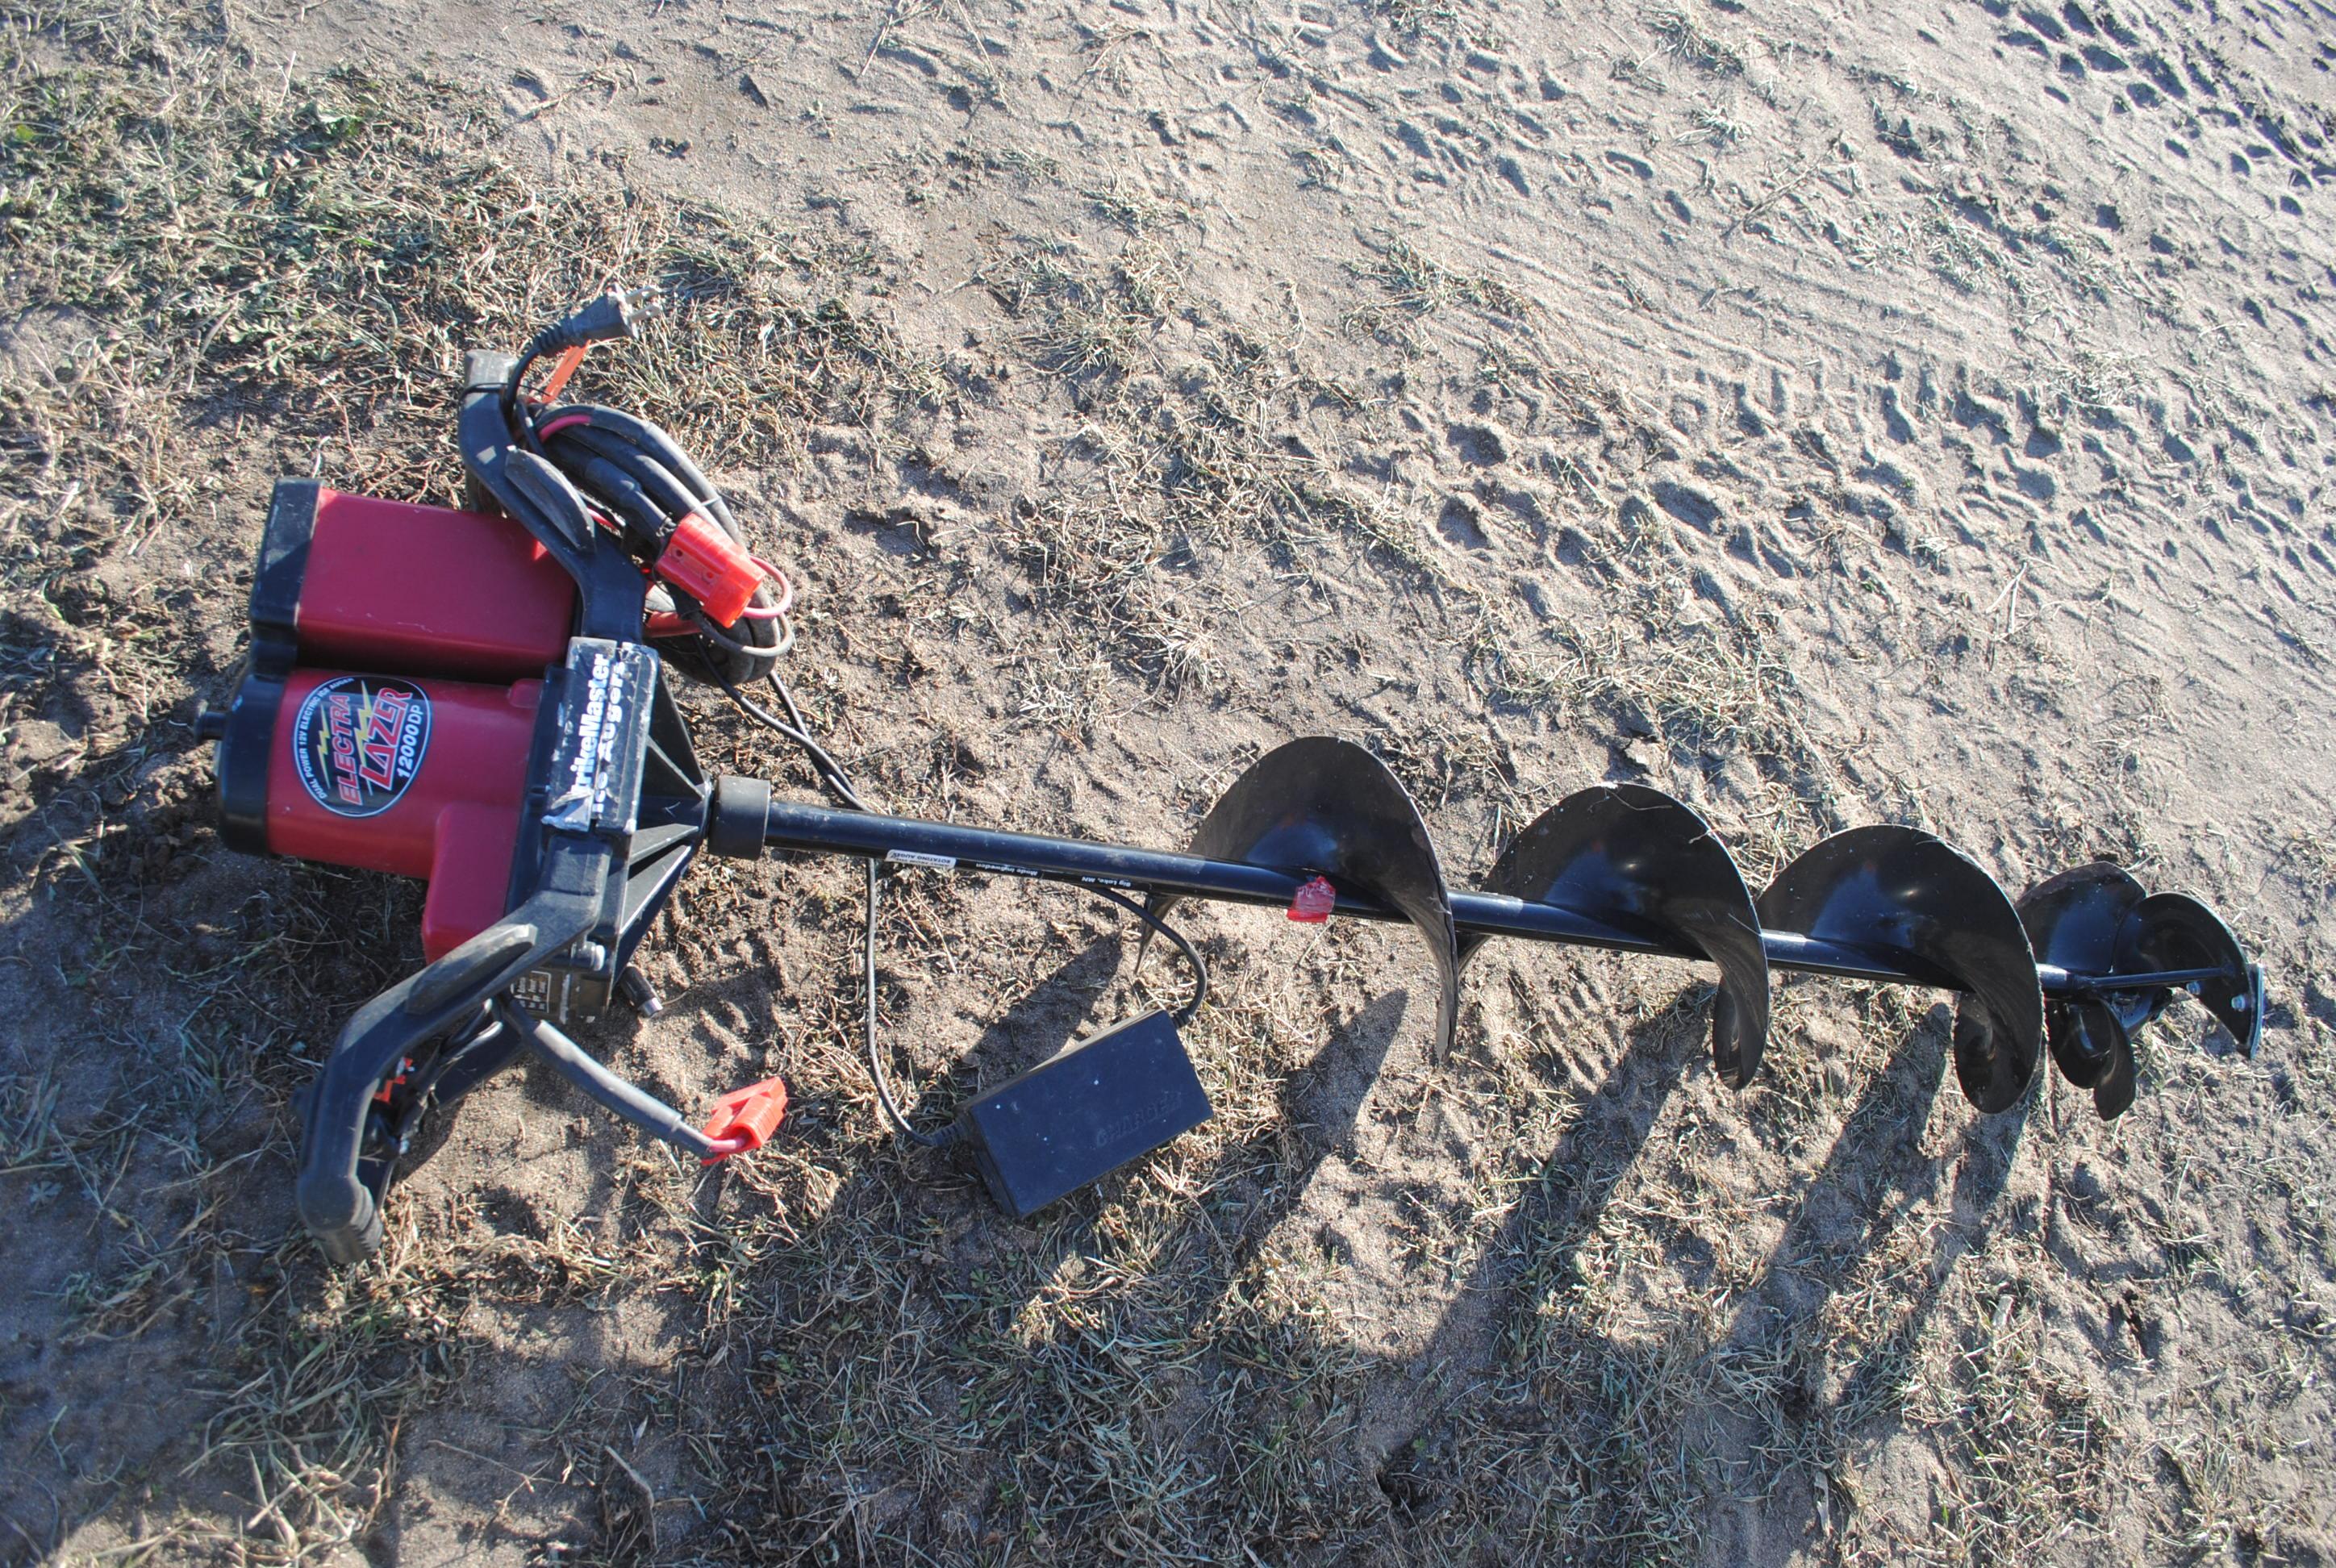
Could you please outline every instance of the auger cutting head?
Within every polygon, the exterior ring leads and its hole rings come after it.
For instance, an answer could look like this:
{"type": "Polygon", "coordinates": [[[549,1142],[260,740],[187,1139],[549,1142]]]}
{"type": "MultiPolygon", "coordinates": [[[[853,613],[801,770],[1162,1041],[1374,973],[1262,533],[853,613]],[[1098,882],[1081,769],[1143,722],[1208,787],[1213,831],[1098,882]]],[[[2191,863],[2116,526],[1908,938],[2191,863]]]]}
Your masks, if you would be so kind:
{"type": "Polygon", "coordinates": [[[2133,1035],[2162,1012],[2177,992],[2174,986],[2120,988],[2114,977],[2149,969],[2205,971],[2178,988],[2202,1001],[2248,1057],[2258,1044],[2263,1008],[2262,978],[2220,919],[2197,901],[2182,894],[2148,894],[2128,872],[2108,862],[2092,862],[2046,880],[2023,895],[2017,909],[2039,961],[2077,974],[2108,977],[2090,988],[2059,996],[2047,1007],[2047,1033],[2055,1063],[2072,1084],[2092,1091],[2098,1114],[2111,1119],[2130,1106],[2136,1090],[2133,1035]]]}
{"type": "Polygon", "coordinates": [[[1338,738],[1299,738],[1256,759],[1204,816],[1186,854],[874,814],[809,729],[776,667],[793,638],[786,579],[752,551],[719,493],[661,430],[626,413],[525,395],[529,364],[558,352],[560,381],[588,342],[629,331],[638,302],[614,296],[553,325],[517,359],[473,355],[459,428],[474,503],[470,512],[381,503],[291,481],[278,490],[252,593],[252,650],[229,708],[209,716],[229,842],[238,847],[430,879],[421,969],[357,1009],[304,1101],[299,1210],[333,1258],[352,1261],[378,1247],[387,1185],[417,1124],[530,1051],[608,1109],[708,1164],[755,1148],[777,1130],[786,1096],[775,1079],[722,1096],[703,1128],[610,1071],[560,1027],[594,1020],[620,996],[647,1015],[658,1003],[628,961],[698,852],[751,858],[771,848],[867,861],[864,1027],[871,1093],[900,1134],[925,1145],[963,1144],[1007,1210],[1020,1214],[1178,1135],[1208,1114],[1208,1099],[1175,1031],[1207,998],[1205,965],[1169,919],[1188,898],[1284,907],[1294,920],[1398,920],[1420,932],[1437,976],[1436,1047],[1454,1045],[1463,967],[1494,935],[1704,961],[1718,971],[1710,1040],[1715,1071],[1736,1088],[1752,1081],[1767,1048],[1771,970],[1811,972],[1961,992],[1952,1043],[1959,1082],[1981,1111],[2006,1111],[2029,1089],[2047,1041],[2058,1068],[2113,1117],[2135,1097],[2134,1035],[2180,995],[2195,998],[2252,1054],[2262,1026],[2263,979],[2220,920],[2193,898],[2146,891],[2124,870],[2096,863],[2049,879],[2015,903],[1979,865],[1932,835],[1900,825],[1855,828],[1815,844],[1755,898],[1725,846],[1689,806],[1643,784],[1599,785],[1562,798],[1500,850],[1478,891],[1454,891],[1414,801],[1377,757],[1338,738]],[[878,895],[887,874],[955,871],[1069,884],[1134,915],[1179,951],[1196,982],[1182,1010],[1124,1021],[978,1095],[953,1125],[921,1132],[891,1096],[877,1029],[878,895]],[[785,799],[762,780],[705,777],[667,680],[676,664],[719,687],[743,714],[799,747],[834,806],[785,799]]]}

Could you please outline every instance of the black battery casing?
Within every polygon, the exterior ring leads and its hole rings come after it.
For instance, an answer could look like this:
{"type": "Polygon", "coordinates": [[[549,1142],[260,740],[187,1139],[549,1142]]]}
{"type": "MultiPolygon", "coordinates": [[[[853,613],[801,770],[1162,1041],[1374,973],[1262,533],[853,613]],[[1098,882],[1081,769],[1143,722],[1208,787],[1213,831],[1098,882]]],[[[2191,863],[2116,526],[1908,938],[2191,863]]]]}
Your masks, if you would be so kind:
{"type": "Polygon", "coordinates": [[[1017,1219],[1029,1214],[1208,1120],[1213,1111],[1169,1015],[1156,1010],[1077,1042],[973,1101],[959,1116],[959,1129],[996,1202],[1017,1219]]]}

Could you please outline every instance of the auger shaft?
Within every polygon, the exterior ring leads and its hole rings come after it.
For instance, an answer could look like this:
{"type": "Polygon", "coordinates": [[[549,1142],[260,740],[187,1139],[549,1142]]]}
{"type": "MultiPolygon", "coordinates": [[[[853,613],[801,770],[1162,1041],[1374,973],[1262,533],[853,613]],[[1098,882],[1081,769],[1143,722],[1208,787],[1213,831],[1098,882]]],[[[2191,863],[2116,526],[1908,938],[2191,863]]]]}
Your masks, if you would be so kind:
{"type": "MultiPolygon", "coordinates": [[[[907,864],[1286,908],[1307,877],[1265,867],[1107,843],[840,810],[812,803],[771,799],[762,838],[766,848],[786,852],[838,854],[907,864]]],[[[1455,925],[1464,935],[1500,936],[1623,952],[1700,959],[1705,956],[1650,930],[1634,930],[1553,904],[1456,890],[1449,895],[1455,925]]],[[[1762,930],[1762,943],[1773,969],[1878,982],[1959,990],[1965,989],[1951,975],[1844,943],[1785,930],[1762,930]]],[[[2039,988],[2048,996],[2089,996],[2107,988],[2107,979],[2052,965],[2037,965],[2039,988]]],[[[2112,986],[2120,992],[2211,979],[2219,971],[2201,968],[2116,975],[2112,986]]],[[[1408,917],[1353,888],[1338,888],[1335,912],[1350,918],[1400,922],[1408,917]]]]}

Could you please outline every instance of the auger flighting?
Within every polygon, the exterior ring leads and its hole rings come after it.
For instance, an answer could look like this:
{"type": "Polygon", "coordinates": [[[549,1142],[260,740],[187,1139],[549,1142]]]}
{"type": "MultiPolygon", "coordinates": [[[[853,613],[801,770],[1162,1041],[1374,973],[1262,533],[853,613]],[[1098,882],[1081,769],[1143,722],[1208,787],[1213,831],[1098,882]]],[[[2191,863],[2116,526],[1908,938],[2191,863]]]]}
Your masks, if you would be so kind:
{"type": "MultiPolygon", "coordinates": [[[[2260,1034],[2263,977],[2218,916],[2191,896],[2148,892],[2123,869],[2100,862],[2049,878],[2015,902],[1983,869],[1940,839],[1911,826],[1866,826],[1831,835],[1793,861],[1756,898],[1721,842],[1691,807],[1645,784],[1599,785],[1571,794],[1545,811],[1502,850],[1479,892],[1452,891],[1416,804],[1379,758],[1348,741],[1317,736],[1287,743],[1249,766],[1205,816],[1184,855],[766,801],[764,839],[771,847],[1144,891],[1156,918],[1187,897],[1286,907],[1319,878],[1336,891],[1335,914],[1411,923],[1426,941],[1439,979],[1438,1046],[1448,1053],[1458,1022],[1458,984],[1469,958],[1492,936],[1710,961],[1719,972],[1711,1027],[1714,1068],[1734,1088],[1750,1084],[1766,1047],[1772,969],[1961,992],[1952,1040],[1959,1082],[1976,1108],[1990,1114],[2009,1110],[2029,1087],[2048,1041],[2055,1062],[2108,1119],[2127,1108],[2135,1092],[2133,1034],[2184,993],[2199,1000],[2251,1057],[2260,1034]]],[[[722,779],[716,790],[764,787],[722,779]]]]}
{"type": "Polygon", "coordinates": [[[811,730],[778,666],[795,640],[789,579],[752,550],[718,491],[663,430],[622,410],[550,401],[591,342],[629,335],[655,291],[608,295],[548,327],[520,355],[471,355],[458,431],[472,493],[467,511],[386,502],[286,480],[272,499],[251,593],[251,648],[229,704],[200,721],[215,740],[223,834],[234,847],[426,879],[421,968],[360,1007],[303,1096],[299,1213],[331,1258],[351,1263],[379,1248],[387,1189],[419,1125],[530,1052],[607,1109],[709,1165],[758,1147],[779,1128],[787,1093],[776,1077],[721,1096],[703,1127],[609,1069],[563,1030],[626,999],[644,1018],[662,1006],[632,959],[698,853],[752,859],[772,850],[864,860],[863,1035],[871,1097],[900,1135],[926,1146],[962,1145],[1005,1208],[1026,1215],[1178,1135],[1211,1115],[1206,1094],[1175,1029],[1206,1001],[1206,965],[1169,918],[1194,897],[1411,924],[1426,941],[1438,979],[1437,1046],[1450,1052],[1466,960],[1493,936],[1709,961],[1718,972],[1710,1033],[1716,1071],[1737,1088],[1752,1081],[1767,1043],[1772,969],[1960,992],[1952,1045],[1960,1084],[1981,1111],[2006,1111],[2031,1086],[2047,1042],[2060,1070],[2113,1117],[2135,1096],[2134,1035],[2181,994],[2197,998],[2251,1055],[2261,1029],[2263,979],[2219,918],[2191,897],[2149,892],[2113,864],[2080,865],[2013,900],[1974,862],[1930,834],[1898,825],[1859,828],[1822,840],[1755,897],[1726,848],[1688,805],[1645,785],[1595,786],[1562,799],[1503,848],[1478,891],[1454,891],[1413,800],[1375,755],[1337,738],[1297,739],[1261,756],[1222,795],[1181,853],[876,814],[811,730]],[[1082,1038],[968,1102],[950,1123],[920,1130],[891,1094],[879,1028],[879,907],[885,877],[907,867],[1071,883],[1169,940],[1192,975],[1191,1000],[1082,1038]],[[741,714],[795,745],[833,806],[779,798],[765,781],[706,775],[667,682],[676,673],[715,685],[741,714]],[[526,391],[530,365],[558,356],[545,387],[526,391]]]}

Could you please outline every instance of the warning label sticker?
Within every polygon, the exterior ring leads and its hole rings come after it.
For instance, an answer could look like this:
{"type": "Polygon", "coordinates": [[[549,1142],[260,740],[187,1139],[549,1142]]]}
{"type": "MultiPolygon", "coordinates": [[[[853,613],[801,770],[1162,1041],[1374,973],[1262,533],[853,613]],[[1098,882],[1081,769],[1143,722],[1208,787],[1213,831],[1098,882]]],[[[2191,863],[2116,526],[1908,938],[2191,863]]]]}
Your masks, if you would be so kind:
{"type": "Polygon", "coordinates": [[[370,817],[387,810],[402,797],[423,765],[430,738],[431,709],[427,694],[412,681],[387,677],[342,676],[323,682],[307,696],[296,716],[290,740],[297,772],[311,797],[328,810],[347,817],[370,817]]]}
{"type": "Polygon", "coordinates": [[[887,852],[884,859],[889,862],[914,865],[943,870],[954,869],[959,862],[954,857],[903,849],[893,849],[887,852]]]}

